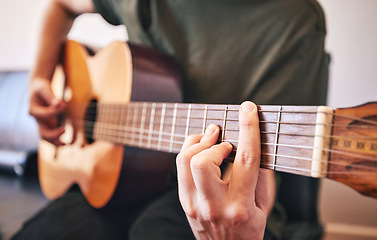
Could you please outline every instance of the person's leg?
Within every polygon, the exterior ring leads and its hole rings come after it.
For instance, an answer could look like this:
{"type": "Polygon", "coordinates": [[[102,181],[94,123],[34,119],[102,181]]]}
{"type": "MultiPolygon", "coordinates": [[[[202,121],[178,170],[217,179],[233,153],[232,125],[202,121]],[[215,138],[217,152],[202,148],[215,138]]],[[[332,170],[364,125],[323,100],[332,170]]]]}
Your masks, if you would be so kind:
{"type": "Polygon", "coordinates": [[[172,189],[163,196],[149,205],[137,219],[130,229],[129,236],[130,240],[165,239],[174,240],[172,239],[187,240],[195,239],[179,201],[177,191],[172,189]]]}
{"type": "Polygon", "coordinates": [[[127,231],[137,214],[136,211],[132,212],[128,215],[121,213],[117,216],[94,208],[89,205],[79,190],[75,189],[70,191],[62,197],[52,202],[24,224],[21,230],[12,237],[12,240],[27,239],[49,240],[52,239],[60,240],[67,239],[67,240],[82,239],[127,239],[127,231]]]}

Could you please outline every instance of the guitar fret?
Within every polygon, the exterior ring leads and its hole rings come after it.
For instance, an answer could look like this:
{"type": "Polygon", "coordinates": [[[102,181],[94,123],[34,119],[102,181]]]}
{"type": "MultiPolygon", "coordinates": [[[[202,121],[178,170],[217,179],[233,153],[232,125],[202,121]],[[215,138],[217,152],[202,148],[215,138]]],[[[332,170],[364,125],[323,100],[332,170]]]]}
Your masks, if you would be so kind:
{"type": "MultiPolygon", "coordinates": [[[[124,127],[126,126],[124,118],[124,108],[120,105],[118,106],[120,110],[119,112],[120,114],[120,123],[121,129],[123,125],[124,127]]],[[[123,141],[122,131],[119,131],[119,142],[122,143],[123,141]]]]}
{"type": "Polygon", "coordinates": [[[106,126],[106,118],[107,108],[103,108],[103,112],[101,124],[102,128],[101,129],[101,137],[105,137],[106,136],[105,132],[106,134],[106,128],[102,126],[106,126]]]}
{"type": "MultiPolygon", "coordinates": [[[[108,112],[106,116],[107,120],[106,121],[107,125],[109,122],[115,121],[113,119],[112,121],[113,111],[111,104],[108,108],[108,112]]],[[[113,141],[116,141],[116,135],[117,135],[116,133],[112,133],[111,130],[112,129],[107,129],[108,132],[112,134],[109,135],[112,137],[108,138],[113,141]]]]}
{"type": "Polygon", "coordinates": [[[208,111],[208,104],[205,105],[204,116],[203,121],[202,134],[204,134],[206,126],[207,117],[208,111]]]}
{"type": "Polygon", "coordinates": [[[143,135],[144,133],[145,125],[144,127],[145,123],[145,121],[146,115],[145,117],[146,111],[146,107],[147,103],[145,101],[143,104],[141,120],[140,127],[139,137],[139,141],[138,146],[142,146],[143,135]]]}
{"type": "MultiPolygon", "coordinates": [[[[112,122],[112,121],[116,123],[116,122],[117,121],[112,119],[114,110],[113,111],[113,106],[110,105],[108,109],[108,115],[106,115],[107,119],[107,124],[108,122],[112,122]]],[[[111,134],[112,138],[108,138],[111,139],[112,141],[116,141],[117,137],[117,133],[114,133],[110,132],[109,128],[108,130],[111,134]]]]}
{"type": "Polygon", "coordinates": [[[224,113],[224,115],[222,127],[221,142],[224,142],[225,131],[226,123],[227,113],[228,109],[228,105],[226,105],[224,113]]]}
{"type": "Polygon", "coordinates": [[[154,119],[155,113],[156,104],[154,103],[152,103],[152,107],[150,121],[149,127],[148,138],[148,143],[147,145],[149,149],[151,145],[151,136],[153,128],[154,119]]]}
{"type": "MultiPolygon", "coordinates": [[[[114,115],[117,119],[119,126],[122,126],[122,109],[120,105],[116,105],[116,108],[114,110],[114,115]]],[[[117,142],[121,142],[121,140],[122,136],[121,131],[117,131],[117,137],[116,135],[117,142]]]]}
{"type": "MultiPolygon", "coordinates": [[[[111,121],[109,121],[110,108],[108,108],[110,107],[106,108],[106,114],[103,116],[105,117],[104,124],[108,125],[107,124],[111,121]]],[[[110,132],[109,131],[108,129],[103,129],[108,131],[104,131],[104,135],[106,136],[106,132],[110,132]]]]}
{"type": "MultiPolygon", "coordinates": [[[[126,121],[125,125],[125,129],[126,129],[130,128],[129,123],[129,118],[131,114],[130,115],[129,108],[130,110],[129,105],[126,105],[126,118],[125,122],[126,121]]],[[[124,139],[125,143],[126,141],[126,136],[129,134],[125,134],[124,139]]],[[[131,127],[132,129],[132,126],[131,127]]]]}
{"type": "Polygon", "coordinates": [[[178,104],[177,103],[175,104],[174,105],[173,121],[172,124],[171,136],[170,143],[169,152],[172,152],[173,147],[173,143],[175,131],[175,126],[177,114],[177,106],[178,104]]]}
{"type": "Polygon", "coordinates": [[[277,153],[278,143],[279,134],[280,126],[281,114],[282,110],[282,106],[280,106],[278,111],[277,122],[276,130],[275,135],[275,145],[274,149],[273,166],[273,170],[277,169],[276,168],[277,153]]]}
{"type": "Polygon", "coordinates": [[[138,108],[134,108],[134,116],[133,121],[132,136],[132,142],[134,146],[136,145],[135,141],[137,140],[137,136],[136,138],[137,132],[136,133],[137,125],[137,117],[138,119],[139,110],[138,108]]]}
{"type": "Polygon", "coordinates": [[[189,104],[188,109],[187,117],[186,126],[185,135],[187,138],[189,131],[190,118],[191,112],[191,104],[189,104]]]}
{"type": "Polygon", "coordinates": [[[166,103],[163,103],[162,109],[161,112],[160,126],[159,130],[158,145],[157,149],[160,150],[161,150],[162,135],[164,123],[165,117],[166,103]]]}

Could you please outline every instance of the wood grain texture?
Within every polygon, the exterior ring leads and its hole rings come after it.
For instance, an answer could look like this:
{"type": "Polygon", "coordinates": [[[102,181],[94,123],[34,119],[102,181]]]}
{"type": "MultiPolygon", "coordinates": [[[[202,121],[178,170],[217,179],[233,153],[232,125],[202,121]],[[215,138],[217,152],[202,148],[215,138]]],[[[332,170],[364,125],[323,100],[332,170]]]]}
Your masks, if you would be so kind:
{"type": "MultiPolygon", "coordinates": [[[[66,43],[63,59],[63,63],[65,78],[59,77],[53,78],[54,93],[58,95],[64,92],[64,98],[67,102],[67,109],[64,122],[67,131],[62,137],[67,145],[60,147],[56,147],[46,141],[42,140],[39,147],[39,176],[44,194],[52,200],[62,195],[74,184],[78,184],[85,197],[91,205],[98,208],[107,207],[114,194],[119,198],[111,201],[114,205],[134,202],[152,195],[156,195],[163,190],[166,185],[174,156],[164,153],[154,154],[156,161],[150,161],[152,154],[144,151],[144,155],[132,148],[124,150],[124,146],[113,142],[97,139],[93,142],[88,142],[88,126],[93,128],[93,124],[86,124],[87,114],[93,106],[92,99],[99,103],[115,104],[124,104],[142,98],[154,101],[181,101],[179,79],[172,79],[178,76],[175,70],[170,72],[171,60],[157,66],[145,58],[145,54],[152,56],[159,53],[149,51],[145,53],[142,48],[136,47],[133,53],[129,45],[123,42],[115,42],[90,57],[85,47],[78,43],[70,40],[66,43]],[[127,154],[128,158],[124,158],[127,154]]],[[[114,119],[110,111],[101,117],[117,122],[121,119],[114,119]]]]}
{"type": "Polygon", "coordinates": [[[377,197],[377,103],[371,103],[351,108],[335,109],[334,123],[331,146],[331,153],[330,162],[328,170],[329,173],[328,178],[345,184],[365,195],[377,197]]]}

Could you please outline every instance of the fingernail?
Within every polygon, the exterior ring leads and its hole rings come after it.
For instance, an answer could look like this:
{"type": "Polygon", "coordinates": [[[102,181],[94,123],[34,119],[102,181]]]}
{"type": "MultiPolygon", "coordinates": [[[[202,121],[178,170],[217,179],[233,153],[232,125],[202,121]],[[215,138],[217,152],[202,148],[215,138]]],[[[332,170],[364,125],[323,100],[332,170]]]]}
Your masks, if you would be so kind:
{"type": "Polygon", "coordinates": [[[247,101],[243,102],[241,106],[241,110],[245,112],[251,112],[254,108],[255,105],[251,102],[250,101],[247,101]]]}
{"type": "Polygon", "coordinates": [[[216,130],[216,125],[212,124],[210,124],[207,128],[205,132],[205,135],[208,136],[212,135],[216,130]]]}

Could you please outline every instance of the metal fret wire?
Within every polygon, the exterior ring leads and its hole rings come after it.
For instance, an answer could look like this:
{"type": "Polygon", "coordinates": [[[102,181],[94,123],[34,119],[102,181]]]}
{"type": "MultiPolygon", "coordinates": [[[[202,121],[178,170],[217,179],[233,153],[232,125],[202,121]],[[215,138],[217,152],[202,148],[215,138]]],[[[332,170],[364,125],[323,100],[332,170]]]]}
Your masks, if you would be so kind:
{"type": "MultiPolygon", "coordinates": [[[[274,154],[273,165],[276,166],[276,161],[277,159],[276,154],[277,156],[278,140],[279,136],[280,124],[281,116],[282,106],[280,106],[279,109],[278,113],[277,122],[275,137],[275,141],[274,154]]],[[[272,169],[275,170],[275,169],[276,168],[272,169]]]]}
{"type": "Polygon", "coordinates": [[[177,104],[175,104],[173,117],[172,129],[171,134],[170,144],[170,148],[169,152],[172,152],[173,144],[174,137],[175,131],[176,116],[177,114],[177,104]]]}
{"type": "Polygon", "coordinates": [[[155,112],[155,103],[153,103],[152,107],[152,111],[150,119],[149,129],[148,140],[148,148],[150,148],[151,143],[150,136],[151,138],[151,133],[153,129],[153,125],[155,112]]]}
{"type": "MultiPolygon", "coordinates": [[[[265,153],[261,153],[261,155],[268,156],[270,156],[289,159],[293,159],[303,161],[310,162],[314,161],[323,162],[322,160],[318,160],[310,158],[301,157],[284,155],[278,154],[265,153]]],[[[293,170],[305,172],[311,172],[312,170],[301,168],[297,168],[280,165],[275,163],[276,164],[271,164],[261,163],[261,165],[268,166],[274,166],[280,168],[293,170]]],[[[164,152],[165,151],[173,153],[177,153],[180,151],[180,147],[183,143],[183,141],[177,141],[174,143],[179,144],[178,148],[166,148],[162,148],[164,152]]],[[[305,146],[291,145],[287,145],[279,144],[279,146],[282,146],[296,148],[301,148],[314,149],[314,147],[305,146]]],[[[157,149],[153,147],[149,148],[148,148],[146,144],[137,145],[133,145],[130,143],[125,142],[121,142],[121,144],[127,144],[125,145],[135,146],[148,149],[157,149]]],[[[375,167],[367,166],[357,166],[357,168],[367,170],[376,170],[376,168],[375,167]]],[[[342,153],[342,152],[334,150],[328,149],[321,149],[323,150],[331,152],[335,152],[342,153]]],[[[347,166],[347,164],[337,163],[330,163],[330,164],[343,166],[347,166]]],[[[275,144],[269,143],[261,143],[261,145],[273,145],[275,144]]],[[[171,141],[167,140],[161,140],[168,143],[171,141]]],[[[233,150],[234,154],[237,150],[233,150]]],[[[314,172],[322,173],[322,172],[316,171],[314,172]]],[[[230,142],[233,140],[226,140],[230,142]]],[[[331,172],[331,174],[334,174],[334,172],[331,172]]],[[[111,137],[110,135],[110,139],[111,141],[111,137]]],[[[183,134],[182,137],[184,138],[183,134]]],[[[337,173],[340,174],[340,172],[337,173]]],[[[375,160],[377,159],[372,159],[375,160]]],[[[277,169],[272,169],[275,170],[277,169]]]]}
{"type": "MultiPolygon", "coordinates": [[[[177,110],[180,108],[176,106],[179,104],[174,104],[173,124],[172,129],[171,140],[175,139],[174,138],[175,124],[177,118],[177,110]]],[[[205,112],[205,116],[204,121],[205,121],[210,118],[207,118],[207,111],[224,111],[224,109],[208,109],[207,105],[206,104],[205,112]]],[[[238,121],[238,119],[225,119],[225,117],[224,116],[224,121],[238,121]]],[[[318,112],[290,112],[293,113],[306,113],[313,114],[318,112]]],[[[142,128],[139,133],[139,137],[142,137],[142,132],[144,132],[144,129],[142,128]]],[[[147,111],[145,110],[147,103],[143,103],[143,112],[147,111]]],[[[165,110],[163,111],[166,111],[166,109],[169,109],[165,103],[163,103],[163,107],[165,110]]],[[[367,121],[368,124],[376,124],[375,122],[371,121],[367,121]]],[[[129,104],[131,106],[127,108],[127,114],[132,107],[130,104],[129,104]]],[[[173,148],[172,143],[170,146],[170,152],[172,152],[173,148]]],[[[135,112],[137,112],[138,107],[134,105],[135,112]]],[[[134,124],[137,118],[135,116],[138,114],[134,114],[134,122],[134,124]]],[[[276,113],[276,111],[263,111],[265,112],[269,112],[276,113]]],[[[142,144],[142,140],[141,142],[139,138],[139,143],[140,147],[142,144]]],[[[134,132],[136,128],[132,127],[132,132],[134,132]]],[[[99,125],[108,125],[110,124],[103,123],[99,125]]],[[[238,111],[239,110],[235,110],[229,109],[229,111],[238,111]]],[[[281,124],[280,120],[277,120],[278,124],[281,124]]],[[[166,134],[160,132],[161,136],[166,134]]],[[[300,124],[298,123],[287,123],[290,124],[300,124]]],[[[146,121],[145,120],[145,116],[144,121],[142,116],[142,118],[142,122],[146,121]]],[[[105,133],[101,133],[100,135],[105,135],[105,133]]],[[[203,127],[206,126],[204,122],[203,127]]],[[[141,115],[144,116],[145,112],[141,115]]],[[[309,125],[313,125],[310,122],[309,125]]],[[[327,137],[332,137],[330,136],[324,136],[327,137]]],[[[282,112],[287,113],[287,112],[282,111],[282,112]]],[[[109,114],[104,114],[106,116],[109,114]]],[[[140,105],[139,103],[136,105],[140,105]]],[[[188,108],[184,108],[182,109],[186,109],[188,108]]],[[[204,110],[202,109],[200,108],[200,110],[204,110]]],[[[297,147],[301,147],[303,146],[299,146],[297,147]]],[[[105,112],[106,113],[106,109],[105,112]]]]}
{"type": "Polygon", "coordinates": [[[159,134],[158,149],[159,150],[161,149],[161,145],[162,135],[164,123],[165,117],[165,112],[166,104],[163,104],[162,112],[160,122],[159,134]]]}
{"type": "MultiPolygon", "coordinates": [[[[184,138],[186,136],[180,135],[175,134],[176,137],[180,137],[184,138]]],[[[299,146],[297,147],[303,148],[303,146],[299,146]]],[[[330,136],[325,136],[328,137],[332,137],[330,136]]],[[[306,135],[309,136],[311,135],[306,135]]],[[[176,115],[176,114],[175,113],[175,115],[176,115]]],[[[175,124],[174,123],[174,125],[175,125],[175,124]]],[[[271,131],[271,133],[272,133],[272,132],[271,131]]],[[[171,146],[171,148],[172,148],[172,147],[171,146]]]]}
{"type": "MultiPolygon", "coordinates": [[[[346,115],[332,114],[334,116],[357,121],[364,123],[373,125],[377,127],[377,122],[372,120],[363,119],[349,116],[346,115]]],[[[128,108],[134,108],[136,109],[141,107],[139,106],[145,103],[152,104],[152,102],[133,102],[125,104],[119,104],[123,107],[128,108]]],[[[327,112],[315,111],[290,111],[286,110],[281,112],[283,113],[306,114],[318,114],[316,113],[331,114],[327,112]]],[[[277,113],[277,110],[263,110],[263,108],[270,107],[270,108],[275,107],[280,107],[277,105],[262,105],[258,111],[258,112],[263,113],[277,113]]],[[[102,104],[94,103],[89,103],[87,109],[91,108],[91,105],[95,104],[104,106],[108,107],[115,106],[118,104],[113,104],[100,103],[102,104]]],[[[156,103],[159,107],[161,104],[165,104],[167,105],[166,109],[173,109],[176,107],[168,107],[178,103],[156,103]]],[[[184,106],[189,104],[182,103],[177,104],[182,107],[180,107],[177,108],[177,110],[182,109],[188,109],[184,106]]],[[[369,126],[353,126],[353,128],[361,128],[376,129],[369,126]]],[[[327,124],[327,126],[347,127],[349,125],[341,125],[327,124]]],[[[304,123],[284,122],[284,124],[292,124],[305,125],[304,123]]],[[[215,111],[222,111],[222,108],[212,108],[208,110],[215,111]]],[[[227,110],[233,112],[238,112],[238,110],[232,109],[227,110]]],[[[192,110],[204,110],[201,108],[192,108],[192,110]]],[[[211,106],[226,106],[224,105],[214,104],[211,106]]],[[[236,119],[229,119],[229,121],[239,121],[236,119]]],[[[193,106],[200,105],[205,105],[203,104],[193,104],[193,106]]],[[[226,105],[235,107],[240,105],[226,105]]],[[[309,108],[314,106],[301,106],[303,107],[307,107],[309,108]]],[[[288,106],[286,107],[298,107],[296,106],[288,106]]],[[[83,104],[76,103],[81,106],[83,104]]],[[[310,125],[315,123],[309,123],[310,125]]],[[[70,104],[75,105],[75,103],[70,104]]],[[[274,122],[269,122],[272,123],[274,122]]]]}

